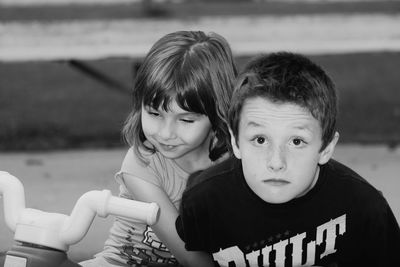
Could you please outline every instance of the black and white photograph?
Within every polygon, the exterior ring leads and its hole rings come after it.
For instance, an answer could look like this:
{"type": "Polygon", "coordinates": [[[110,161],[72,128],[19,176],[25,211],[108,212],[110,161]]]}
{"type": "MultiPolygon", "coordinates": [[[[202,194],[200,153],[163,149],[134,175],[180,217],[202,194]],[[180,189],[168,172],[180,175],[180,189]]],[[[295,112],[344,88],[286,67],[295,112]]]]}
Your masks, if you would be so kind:
{"type": "Polygon", "coordinates": [[[295,267],[302,266],[347,267],[400,267],[400,0],[0,0],[0,267],[168,267],[177,266],[200,267],[295,267]]]}

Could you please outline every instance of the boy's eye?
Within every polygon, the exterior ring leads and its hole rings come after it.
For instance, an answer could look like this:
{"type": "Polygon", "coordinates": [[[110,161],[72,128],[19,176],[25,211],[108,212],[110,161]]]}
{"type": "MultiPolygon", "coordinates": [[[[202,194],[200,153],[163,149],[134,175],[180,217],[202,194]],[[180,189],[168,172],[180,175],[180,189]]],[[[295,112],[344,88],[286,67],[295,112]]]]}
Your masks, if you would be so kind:
{"type": "Polygon", "coordinates": [[[292,141],[292,143],[293,145],[299,147],[297,146],[301,146],[305,144],[304,140],[303,140],[299,138],[294,138],[292,141]]]}
{"type": "Polygon", "coordinates": [[[265,143],[266,141],[266,139],[264,137],[260,136],[256,137],[254,140],[257,144],[261,145],[265,143]]]}

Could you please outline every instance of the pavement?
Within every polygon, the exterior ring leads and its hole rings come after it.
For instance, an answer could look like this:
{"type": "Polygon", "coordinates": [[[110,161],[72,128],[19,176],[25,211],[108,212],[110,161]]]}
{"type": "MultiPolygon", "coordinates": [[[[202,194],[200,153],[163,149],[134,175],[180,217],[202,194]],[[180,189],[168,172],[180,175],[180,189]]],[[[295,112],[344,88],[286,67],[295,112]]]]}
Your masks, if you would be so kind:
{"type": "MultiPolygon", "coordinates": [[[[119,168],[125,154],[125,149],[99,150],[79,150],[48,152],[22,153],[0,153],[0,170],[7,171],[20,179],[25,187],[26,203],[27,208],[39,209],[48,212],[60,213],[70,215],[73,207],[80,196],[87,191],[109,189],[116,195],[118,191],[117,185],[113,178],[114,174],[119,168]]],[[[393,149],[383,146],[338,145],[334,154],[334,158],[349,166],[366,178],[369,182],[382,191],[392,208],[398,221],[400,220],[400,181],[398,177],[400,170],[400,148],[393,149]]],[[[70,247],[69,256],[72,260],[78,261],[90,257],[101,249],[106,238],[113,219],[112,217],[105,218],[95,217],[94,221],[86,236],[78,243],[70,247]]],[[[3,208],[0,208],[0,252],[9,249],[13,242],[13,233],[5,226],[3,208]]]]}
{"type": "Polygon", "coordinates": [[[167,33],[179,30],[202,30],[206,32],[216,32],[225,37],[231,45],[234,54],[238,56],[284,50],[308,54],[321,54],[386,51],[400,51],[400,14],[354,14],[350,15],[336,14],[314,14],[316,15],[256,16],[225,16],[221,17],[209,16],[193,19],[182,20],[176,19],[119,19],[80,21],[32,22],[33,23],[17,22],[0,23],[0,36],[4,36],[0,41],[0,61],[9,62],[33,60],[92,59],[97,59],[111,57],[143,57],[154,42],[167,33]]]}

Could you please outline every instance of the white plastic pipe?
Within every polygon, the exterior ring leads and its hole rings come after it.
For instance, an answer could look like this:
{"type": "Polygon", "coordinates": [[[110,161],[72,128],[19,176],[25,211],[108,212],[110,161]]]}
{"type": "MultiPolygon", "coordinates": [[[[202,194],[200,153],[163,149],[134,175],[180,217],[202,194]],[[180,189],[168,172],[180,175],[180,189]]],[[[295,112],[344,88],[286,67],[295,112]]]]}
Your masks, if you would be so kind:
{"type": "Polygon", "coordinates": [[[110,196],[106,206],[106,212],[107,214],[119,216],[129,218],[137,221],[144,222],[150,226],[156,223],[158,219],[159,213],[159,206],[155,203],[149,203],[138,201],[126,199],[118,197],[110,196]]]}
{"type": "Polygon", "coordinates": [[[4,215],[7,226],[15,233],[17,223],[22,212],[25,208],[25,198],[24,189],[22,184],[18,179],[7,172],[0,171],[0,196],[3,195],[4,211],[4,215]]]}
{"type": "Polygon", "coordinates": [[[14,238],[16,240],[50,247],[66,251],[70,245],[79,242],[86,234],[96,215],[106,217],[109,215],[113,215],[125,217],[151,225],[157,222],[159,213],[159,206],[155,203],[146,203],[112,196],[110,190],[96,191],[90,191],[82,195],[78,200],[70,216],[57,213],[49,213],[34,209],[29,209],[25,208],[25,198],[23,184],[15,177],[6,172],[0,171],[0,193],[4,198],[4,213],[7,226],[15,233],[14,238]]]}
{"type": "Polygon", "coordinates": [[[81,196],[77,202],[71,214],[64,222],[60,235],[61,240],[67,244],[73,244],[79,242],[86,234],[96,214],[102,217],[106,217],[109,215],[115,215],[125,217],[152,225],[157,221],[159,209],[158,205],[154,203],[148,203],[125,199],[112,196],[110,190],[104,190],[102,191],[90,191],[81,196]]]}

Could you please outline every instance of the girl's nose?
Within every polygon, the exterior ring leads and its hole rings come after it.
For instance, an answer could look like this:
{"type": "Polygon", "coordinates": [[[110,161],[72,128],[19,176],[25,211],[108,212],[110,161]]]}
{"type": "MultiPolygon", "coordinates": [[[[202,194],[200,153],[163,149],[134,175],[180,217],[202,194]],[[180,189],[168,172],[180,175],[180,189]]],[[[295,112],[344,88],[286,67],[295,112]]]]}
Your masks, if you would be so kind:
{"type": "Polygon", "coordinates": [[[158,134],[162,139],[162,140],[166,140],[173,139],[176,137],[176,132],[175,125],[173,122],[166,120],[160,126],[158,134]]]}
{"type": "Polygon", "coordinates": [[[286,160],[285,149],[281,147],[277,146],[279,147],[271,147],[268,154],[269,154],[267,158],[267,169],[273,172],[278,172],[286,169],[286,160]]]}

